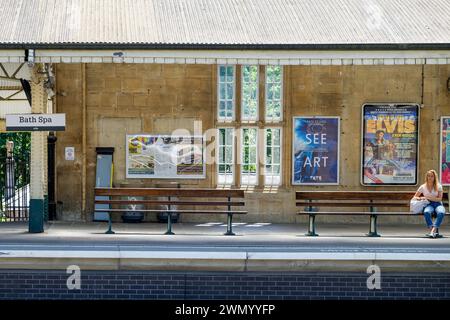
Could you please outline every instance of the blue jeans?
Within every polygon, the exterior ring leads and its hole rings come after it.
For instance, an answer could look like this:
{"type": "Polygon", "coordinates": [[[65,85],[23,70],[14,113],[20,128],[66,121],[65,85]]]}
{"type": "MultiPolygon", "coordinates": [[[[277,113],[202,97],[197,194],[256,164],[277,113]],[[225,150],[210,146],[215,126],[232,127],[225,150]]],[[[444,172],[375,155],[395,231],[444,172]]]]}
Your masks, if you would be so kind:
{"type": "Polygon", "coordinates": [[[441,202],[438,202],[430,201],[430,203],[425,207],[423,212],[427,226],[430,228],[435,227],[435,228],[439,228],[441,224],[445,214],[445,209],[441,202]],[[432,216],[433,213],[436,213],[436,218],[434,223],[433,225],[432,216]]]}

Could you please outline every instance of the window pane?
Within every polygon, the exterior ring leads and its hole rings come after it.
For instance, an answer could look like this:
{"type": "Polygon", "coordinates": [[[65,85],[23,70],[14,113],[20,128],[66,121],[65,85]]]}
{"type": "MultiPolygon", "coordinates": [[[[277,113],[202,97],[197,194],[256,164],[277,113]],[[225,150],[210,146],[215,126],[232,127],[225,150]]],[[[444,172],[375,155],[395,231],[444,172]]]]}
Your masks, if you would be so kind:
{"type": "Polygon", "coordinates": [[[265,144],[266,142],[265,151],[265,176],[264,183],[267,185],[279,185],[281,181],[281,129],[273,128],[265,129],[265,144]]]}
{"type": "Polygon", "coordinates": [[[225,163],[225,148],[221,146],[219,148],[219,163],[225,163]]]}
{"type": "Polygon", "coordinates": [[[254,121],[257,119],[258,101],[258,66],[242,66],[242,93],[241,91],[242,98],[242,116],[243,120],[250,120],[254,121]]]}
{"type": "Polygon", "coordinates": [[[227,99],[233,99],[234,92],[233,88],[233,84],[228,83],[226,86],[227,95],[226,96],[227,99]]]}
{"type": "Polygon", "coordinates": [[[226,129],[219,129],[219,145],[224,145],[225,143],[225,135],[226,129]]]}
{"type": "Polygon", "coordinates": [[[218,79],[218,120],[221,121],[232,120],[233,118],[235,90],[234,71],[234,66],[219,66],[218,71],[219,74],[218,79]],[[225,110],[227,112],[221,112],[225,110]]]}
{"type": "Polygon", "coordinates": [[[225,84],[220,84],[219,86],[220,92],[219,99],[222,100],[226,99],[226,88],[225,84]]]}
{"type": "Polygon", "coordinates": [[[279,164],[280,162],[281,164],[280,151],[280,147],[274,147],[273,150],[273,163],[279,164]]]}
{"type": "Polygon", "coordinates": [[[280,146],[280,130],[274,130],[273,133],[273,137],[274,145],[279,146],[280,146]]]}
{"type": "Polygon", "coordinates": [[[233,68],[232,66],[228,66],[227,69],[227,76],[229,77],[233,77],[233,68]]]}
{"type": "Polygon", "coordinates": [[[233,128],[218,128],[219,135],[217,148],[218,150],[217,168],[218,180],[218,184],[233,184],[233,170],[234,166],[233,159],[233,154],[234,142],[232,138],[233,136],[233,128]]]}
{"type": "Polygon", "coordinates": [[[221,82],[225,82],[226,80],[226,68],[224,66],[220,66],[219,69],[219,81],[221,82]]]}
{"type": "Polygon", "coordinates": [[[243,143],[242,148],[241,183],[244,185],[256,185],[258,182],[257,168],[258,164],[257,153],[257,128],[242,128],[242,141],[243,143]]]}
{"type": "Polygon", "coordinates": [[[281,121],[282,109],[282,66],[267,66],[266,69],[267,76],[266,79],[266,121],[281,121]]]}
{"type": "Polygon", "coordinates": [[[224,148],[225,156],[224,162],[228,164],[232,164],[233,162],[233,148],[231,145],[230,147],[226,147],[224,148]]]}

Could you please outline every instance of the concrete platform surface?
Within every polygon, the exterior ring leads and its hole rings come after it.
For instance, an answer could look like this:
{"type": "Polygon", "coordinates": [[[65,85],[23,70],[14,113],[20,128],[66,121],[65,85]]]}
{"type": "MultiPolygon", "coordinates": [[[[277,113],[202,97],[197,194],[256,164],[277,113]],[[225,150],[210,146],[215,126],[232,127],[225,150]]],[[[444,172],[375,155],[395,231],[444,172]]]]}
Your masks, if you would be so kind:
{"type": "Polygon", "coordinates": [[[366,237],[367,225],[320,225],[317,231],[320,237],[309,237],[304,235],[306,231],[304,226],[292,224],[238,223],[234,226],[235,237],[222,235],[227,227],[222,223],[176,223],[173,227],[174,235],[164,235],[166,225],[161,223],[126,224],[120,223],[114,224],[115,235],[104,234],[107,223],[80,223],[55,222],[46,224],[45,233],[29,234],[26,223],[0,223],[0,269],[62,269],[73,263],[86,269],[99,270],[164,270],[229,271],[359,271],[374,263],[390,271],[431,272],[450,272],[450,227],[444,226],[440,231],[444,237],[439,239],[430,239],[425,236],[426,228],[415,225],[381,226],[378,231],[382,236],[378,238],[366,237]]]}

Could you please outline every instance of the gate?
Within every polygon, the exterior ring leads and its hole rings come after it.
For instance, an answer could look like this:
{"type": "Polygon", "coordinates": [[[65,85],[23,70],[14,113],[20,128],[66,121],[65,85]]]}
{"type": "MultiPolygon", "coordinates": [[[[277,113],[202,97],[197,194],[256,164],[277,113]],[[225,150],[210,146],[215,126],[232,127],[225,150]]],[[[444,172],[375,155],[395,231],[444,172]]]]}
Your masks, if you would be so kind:
{"type": "Polygon", "coordinates": [[[29,215],[30,181],[30,152],[16,153],[11,153],[6,150],[6,148],[0,148],[0,155],[0,223],[3,222],[28,221],[29,215]]]}

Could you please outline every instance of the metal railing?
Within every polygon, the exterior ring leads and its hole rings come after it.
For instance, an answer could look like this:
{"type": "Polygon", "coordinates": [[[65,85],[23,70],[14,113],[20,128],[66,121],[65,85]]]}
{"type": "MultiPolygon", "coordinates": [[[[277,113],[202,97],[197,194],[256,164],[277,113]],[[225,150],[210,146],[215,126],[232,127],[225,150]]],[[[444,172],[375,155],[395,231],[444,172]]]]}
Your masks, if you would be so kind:
{"type": "Polygon", "coordinates": [[[0,149],[0,222],[28,221],[29,215],[30,183],[30,157],[29,153],[16,154],[12,153],[7,153],[5,149],[0,149]]]}

